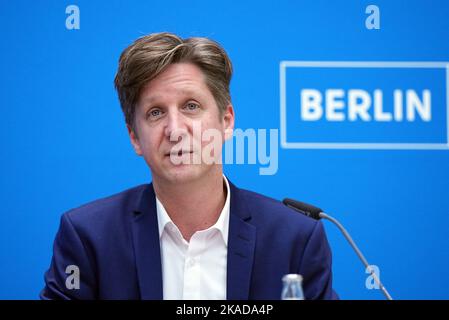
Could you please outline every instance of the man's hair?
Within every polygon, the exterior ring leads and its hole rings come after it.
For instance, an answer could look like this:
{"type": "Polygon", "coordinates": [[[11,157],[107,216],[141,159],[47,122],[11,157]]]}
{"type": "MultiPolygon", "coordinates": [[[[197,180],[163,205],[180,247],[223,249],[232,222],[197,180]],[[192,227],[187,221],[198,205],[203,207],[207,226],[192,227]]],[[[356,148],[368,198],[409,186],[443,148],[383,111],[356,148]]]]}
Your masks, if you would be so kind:
{"type": "Polygon", "coordinates": [[[200,68],[204,75],[205,82],[214,97],[220,111],[221,116],[231,100],[229,87],[232,74],[232,64],[224,49],[216,42],[208,38],[196,37],[183,39],[172,33],[162,32],[144,36],[138,39],[123,51],[120,57],[118,69],[114,82],[127,125],[134,129],[134,121],[135,111],[141,91],[146,84],[160,74],[169,65],[175,63],[191,63],[200,68]]]}

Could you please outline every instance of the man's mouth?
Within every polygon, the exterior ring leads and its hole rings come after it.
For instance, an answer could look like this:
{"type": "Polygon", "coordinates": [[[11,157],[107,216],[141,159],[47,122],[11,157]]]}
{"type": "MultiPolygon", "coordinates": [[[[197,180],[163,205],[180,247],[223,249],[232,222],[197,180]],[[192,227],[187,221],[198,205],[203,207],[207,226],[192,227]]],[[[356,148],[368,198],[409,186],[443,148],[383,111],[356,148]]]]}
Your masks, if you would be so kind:
{"type": "Polygon", "coordinates": [[[179,156],[179,157],[183,155],[184,154],[192,154],[193,152],[194,151],[184,150],[178,150],[180,151],[175,151],[166,153],[165,156],[179,156]]]}

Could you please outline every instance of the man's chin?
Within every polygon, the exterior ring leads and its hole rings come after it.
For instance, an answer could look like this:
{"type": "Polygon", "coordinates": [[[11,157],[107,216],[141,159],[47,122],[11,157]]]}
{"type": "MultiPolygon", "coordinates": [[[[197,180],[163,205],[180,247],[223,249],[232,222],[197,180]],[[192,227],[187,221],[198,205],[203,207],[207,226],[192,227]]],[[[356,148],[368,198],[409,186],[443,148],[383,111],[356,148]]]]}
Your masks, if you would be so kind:
{"type": "Polygon", "coordinates": [[[163,176],[166,181],[170,183],[187,183],[192,182],[201,178],[201,176],[205,174],[204,170],[201,165],[185,164],[181,164],[177,165],[172,165],[163,172],[163,176]]]}

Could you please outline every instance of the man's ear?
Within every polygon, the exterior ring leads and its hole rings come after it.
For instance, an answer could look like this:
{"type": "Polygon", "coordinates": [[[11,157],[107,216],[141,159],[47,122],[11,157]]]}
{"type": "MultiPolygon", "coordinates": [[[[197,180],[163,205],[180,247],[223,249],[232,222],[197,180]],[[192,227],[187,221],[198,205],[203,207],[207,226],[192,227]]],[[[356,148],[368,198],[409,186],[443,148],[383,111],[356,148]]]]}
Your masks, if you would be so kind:
{"type": "Polygon", "coordinates": [[[226,109],[223,115],[224,129],[225,135],[224,140],[227,140],[232,137],[233,133],[234,125],[235,118],[234,111],[232,104],[229,104],[226,108],[226,109]]]}
{"type": "Polygon", "coordinates": [[[142,156],[143,153],[142,152],[141,146],[137,136],[134,130],[131,126],[127,124],[127,128],[131,143],[137,155],[142,156]]]}

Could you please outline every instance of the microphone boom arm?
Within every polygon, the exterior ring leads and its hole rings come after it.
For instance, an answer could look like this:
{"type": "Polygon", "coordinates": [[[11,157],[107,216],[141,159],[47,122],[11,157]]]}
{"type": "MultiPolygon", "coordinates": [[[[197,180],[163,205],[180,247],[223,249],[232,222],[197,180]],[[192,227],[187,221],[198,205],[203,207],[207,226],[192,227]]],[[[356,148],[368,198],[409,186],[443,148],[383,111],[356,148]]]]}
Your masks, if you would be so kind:
{"type": "Polygon", "coordinates": [[[350,235],[340,222],[331,216],[323,212],[320,208],[292,199],[287,198],[282,201],[286,206],[300,213],[310,217],[314,219],[318,220],[322,218],[330,221],[337,226],[342,233],[366,268],[369,272],[372,277],[381,290],[385,297],[389,300],[393,300],[391,296],[386,289],[375,272],[362,253],[350,235]]]}
{"type": "Polygon", "coordinates": [[[339,221],[323,212],[319,212],[319,217],[330,221],[336,225],[354,250],[359,258],[361,260],[365,267],[370,273],[374,280],[377,284],[386,298],[389,300],[393,300],[391,296],[378,277],[358,247],[355,243],[350,235],[347,231],[342,225],[339,221]]]}

